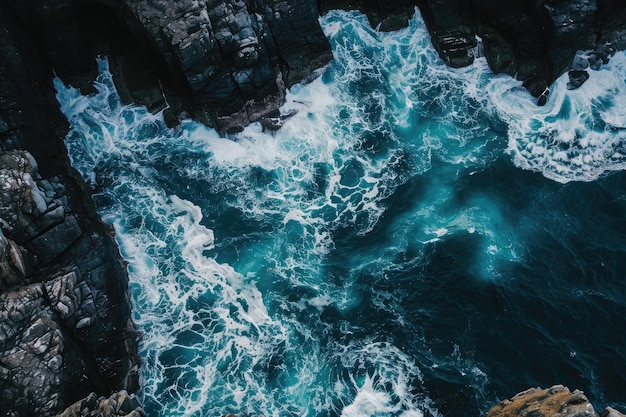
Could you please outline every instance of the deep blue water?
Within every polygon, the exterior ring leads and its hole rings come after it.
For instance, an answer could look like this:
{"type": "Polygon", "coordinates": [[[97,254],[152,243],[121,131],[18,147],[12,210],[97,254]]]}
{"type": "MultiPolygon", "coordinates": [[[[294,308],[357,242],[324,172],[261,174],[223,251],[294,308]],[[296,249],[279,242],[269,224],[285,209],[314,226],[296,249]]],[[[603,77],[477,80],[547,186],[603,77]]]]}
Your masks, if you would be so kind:
{"type": "Polygon", "coordinates": [[[621,52],[577,90],[567,91],[565,77],[556,81],[547,105],[540,108],[515,79],[491,74],[483,57],[466,69],[450,69],[440,62],[418,13],[407,29],[392,33],[376,33],[359,13],[331,12],[320,20],[333,48],[335,59],[313,83],[292,87],[283,111],[298,110],[278,133],[265,133],[257,124],[228,139],[190,120],[175,129],[167,129],[160,114],[152,115],[142,107],[121,105],[102,59],[97,95],[85,96],[57,80],[58,98],[73,128],[66,141],[73,163],[91,185],[100,215],[114,226],[123,256],[128,260],[135,321],[141,331],[142,401],[150,416],[220,416],[229,413],[270,416],[482,416],[495,403],[529,387],[562,384],[585,392],[599,412],[608,404],[626,412],[626,56],[621,52]]]}

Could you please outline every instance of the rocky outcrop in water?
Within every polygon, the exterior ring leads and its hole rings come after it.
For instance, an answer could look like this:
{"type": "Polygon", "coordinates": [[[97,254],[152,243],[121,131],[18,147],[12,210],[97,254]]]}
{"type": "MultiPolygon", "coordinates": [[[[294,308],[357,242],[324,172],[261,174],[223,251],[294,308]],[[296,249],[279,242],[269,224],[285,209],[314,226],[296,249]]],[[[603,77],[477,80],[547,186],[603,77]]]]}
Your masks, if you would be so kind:
{"type": "Polygon", "coordinates": [[[42,61],[35,44],[27,37],[4,3],[0,3],[0,414],[10,416],[53,415],[93,391],[108,395],[119,389],[137,390],[136,333],[130,320],[130,308],[125,267],[120,258],[110,229],[96,215],[83,181],[70,166],[63,143],[68,124],[60,114],[52,89],[50,68],[42,61]]]}
{"type": "Polygon", "coordinates": [[[471,64],[477,56],[485,56],[494,73],[506,73],[519,79],[532,95],[538,98],[539,105],[545,103],[551,83],[563,73],[572,70],[570,88],[581,86],[588,77],[587,68],[594,69],[597,63],[605,62],[614,51],[626,49],[626,2],[622,0],[597,1],[593,0],[549,0],[534,2],[523,0],[506,1],[488,0],[469,2],[461,0],[392,0],[385,2],[362,0],[320,0],[322,10],[333,8],[356,8],[365,11],[374,27],[380,26],[382,30],[395,29],[406,24],[408,13],[418,6],[431,34],[433,44],[444,62],[453,67],[462,67],[471,64]],[[587,62],[583,68],[575,68],[581,64],[580,56],[587,62]]]}
{"type": "Polygon", "coordinates": [[[149,43],[154,47],[154,53],[166,61],[169,66],[181,74],[194,99],[193,114],[197,119],[216,126],[223,131],[238,130],[249,123],[277,115],[279,106],[283,103],[286,88],[309,77],[313,72],[332,60],[329,45],[318,23],[315,1],[290,2],[273,0],[251,1],[234,0],[224,1],[197,1],[169,2],[149,0],[127,0],[128,6],[149,35],[149,43]]]}
{"type": "Polygon", "coordinates": [[[548,389],[533,388],[519,393],[510,399],[505,400],[495,406],[488,412],[487,417],[624,417],[622,413],[608,406],[600,416],[598,414],[583,392],[576,390],[572,392],[567,388],[561,385],[556,385],[548,389]]]}
{"type": "Polygon", "coordinates": [[[329,45],[319,25],[317,8],[315,0],[290,1],[272,0],[183,1],[139,0],[76,1],[72,0],[29,2],[5,0],[14,15],[31,36],[43,42],[41,51],[63,81],[87,92],[96,74],[95,55],[108,56],[116,84],[125,101],[143,104],[154,111],[167,107],[166,115],[169,122],[174,125],[182,118],[191,117],[223,132],[238,131],[252,122],[279,117],[279,107],[284,101],[285,89],[304,80],[333,59],[329,45]]]}
{"type": "MultiPolygon", "coordinates": [[[[626,28],[623,23],[626,16],[626,3],[619,1],[578,0],[574,1],[550,0],[534,2],[520,0],[505,2],[486,0],[468,3],[457,0],[428,0],[421,3],[423,13],[433,38],[433,43],[444,61],[455,67],[468,65],[480,54],[484,54],[492,70],[497,73],[507,73],[521,80],[530,93],[539,99],[539,104],[544,103],[549,93],[548,87],[558,76],[571,69],[578,50],[583,51],[592,57],[592,61],[599,57],[605,61],[609,54],[608,48],[624,49],[626,45],[626,28]]],[[[576,81],[572,86],[583,83],[584,74],[573,74],[576,81]]]]}

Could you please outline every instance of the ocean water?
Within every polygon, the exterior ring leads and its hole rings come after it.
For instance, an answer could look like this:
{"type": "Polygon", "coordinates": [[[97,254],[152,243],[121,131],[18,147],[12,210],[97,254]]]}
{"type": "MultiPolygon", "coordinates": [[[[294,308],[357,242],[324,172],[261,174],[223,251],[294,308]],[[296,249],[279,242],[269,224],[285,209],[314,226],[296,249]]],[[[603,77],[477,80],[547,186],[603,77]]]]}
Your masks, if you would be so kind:
{"type": "Polygon", "coordinates": [[[55,79],[59,102],[72,127],[66,141],[72,162],[93,189],[95,203],[104,220],[114,226],[123,257],[128,260],[134,319],[141,333],[141,399],[149,416],[330,416],[481,417],[495,403],[529,387],[559,384],[584,391],[600,412],[607,404],[626,412],[626,58],[620,51],[578,90],[566,90],[566,78],[557,79],[547,104],[542,107],[512,77],[492,75],[483,57],[462,70],[446,67],[437,56],[418,12],[406,29],[391,33],[375,32],[360,13],[332,11],[319,20],[333,47],[335,59],[316,81],[291,88],[282,112],[298,111],[278,132],[265,132],[256,124],[227,139],[190,119],[174,129],[167,129],[160,114],[151,114],[141,107],[121,104],[103,57],[95,95],[85,96],[55,79]]]}

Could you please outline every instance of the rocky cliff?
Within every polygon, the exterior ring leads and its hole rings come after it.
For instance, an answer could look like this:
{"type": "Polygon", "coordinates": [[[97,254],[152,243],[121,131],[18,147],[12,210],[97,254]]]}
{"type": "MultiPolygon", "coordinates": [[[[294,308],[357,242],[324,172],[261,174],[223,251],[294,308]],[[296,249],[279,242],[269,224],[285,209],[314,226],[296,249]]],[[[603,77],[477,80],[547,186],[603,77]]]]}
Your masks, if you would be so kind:
{"type": "Polygon", "coordinates": [[[278,110],[283,101],[286,88],[305,79],[332,59],[329,45],[319,25],[316,1],[242,0],[214,1],[185,0],[181,1],[141,0],[30,1],[4,0],[25,33],[36,41],[48,64],[63,81],[87,92],[97,70],[94,55],[109,56],[114,79],[123,98],[157,110],[167,107],[166,116],[173,125],[182,117],[191,117],[223,132],[235,131],[252,122],[281,116],[278,110]]]}
{"type": "Polygon", "coordinates": [[[131,322],[125,267],[121,261],[110,229],[98,219],[82,180],[71,168],[63,144],[67,124],[60,114],[52,89],[50,68],[39,54],[36,39],[28,38],[5,3],[0,3],[0,414],[14,416],[50,415],[94,391],[108,393],[125,388],[136,390],[137,359],[135,353],[136,335],[131,322]]]}
{"type": "Polygon", "coordinates": [[[624,1],[522,1],[390,0],[386,2],[359,0],[286,1],[282,0],[80,0],[0,0],[0,414],[13,416],[48,415],[142,415],[132,394],[138,389],[136,347],[137,337],[130,316],[127,270],[118,253],[112,230],[98,219],[86,185],[70,166],[63,142],[68,127],[58,108],[51,81],[54,74],[89,94],[97,72],[95,56],[107,55],[121,97],[154,110],[163,110],[170,125],[190,116],[225,133],[239,130],[251,122],[260,121],[265,128],[277,129],[285,116],[279,112],[287,87],[311,77],[333,57],[317,21],[319,14],[333,7],[364,9],[373,25],[387,31],[404,25],[419,5],[433,36],[433,42],[443,60],[453,66],[468,65],[479,53],[485,53],[493,70],[518,76],[532,93],[540,97],[554,78],[570,68],[584,82],[584,71],[607,58],[607,47],[624,48],[624,1]]]}

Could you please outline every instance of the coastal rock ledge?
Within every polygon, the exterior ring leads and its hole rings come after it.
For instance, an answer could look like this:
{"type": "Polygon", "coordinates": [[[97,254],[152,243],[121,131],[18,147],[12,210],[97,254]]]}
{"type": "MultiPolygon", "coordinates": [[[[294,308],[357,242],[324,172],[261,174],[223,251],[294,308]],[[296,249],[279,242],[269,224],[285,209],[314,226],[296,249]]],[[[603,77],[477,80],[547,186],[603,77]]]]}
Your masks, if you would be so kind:
{"type": "Polygon", "coordinates": [[[604,411],[600,414],[597,413],[592,405],[582,391],[578,390],[571,391],[562,385],[555,385],[548,389],[532,388],[519,393],[510,399],[506,399],[495,406],[488,412],[487,417],[626,417],[624,414],[610,407],[606,407],[604,411]]]}

